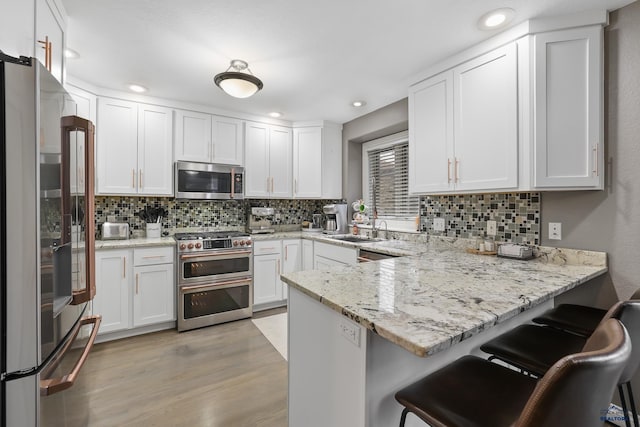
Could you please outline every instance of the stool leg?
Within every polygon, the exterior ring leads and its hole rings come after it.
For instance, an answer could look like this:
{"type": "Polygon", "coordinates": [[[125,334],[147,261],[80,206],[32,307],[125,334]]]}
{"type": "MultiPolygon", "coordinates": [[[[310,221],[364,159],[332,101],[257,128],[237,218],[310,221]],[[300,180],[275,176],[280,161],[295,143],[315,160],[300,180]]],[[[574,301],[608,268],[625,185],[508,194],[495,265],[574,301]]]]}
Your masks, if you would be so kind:
{"type": "Polygon", "coordinates": [[[634,426],[639,427],[638,415],[637,412],[634,398],[632,390],[631,382],[627,382],[626,384],[627,386],[627,390],[629,399],[629,403],[631,408],[632,414],[634,420],[633,421],[634,426]]]}
{"type": "Polygon", "coordinates": [[[618,390],[621,403],[626,427],[631,427],[630,418],[629,420],[628,413],[626,403],[626,399],[624,394],[624,390],[621,383],[618,386],[618,390]]]}
{"type": "Polygon", "coordinates": [[[404,408],[401,415],[401,419],[400,422],[399,427],[404,427],[405,425],[406,418],[408,411],[408,409],[406,408],[404,408]]]}

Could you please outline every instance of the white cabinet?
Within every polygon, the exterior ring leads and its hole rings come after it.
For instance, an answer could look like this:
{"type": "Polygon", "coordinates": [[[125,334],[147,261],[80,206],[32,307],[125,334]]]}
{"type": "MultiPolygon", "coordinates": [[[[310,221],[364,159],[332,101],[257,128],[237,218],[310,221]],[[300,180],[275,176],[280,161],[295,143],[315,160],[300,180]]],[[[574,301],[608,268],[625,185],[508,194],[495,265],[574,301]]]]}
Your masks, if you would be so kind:
{"type": "Polygon", "coordinates": [[[254,306],[258,306],[266,304],[270,304],[283,300],[283,286],[280,279],[282,258],[281,245],[281,240],[275,240],[271,241],[260,241],[254,243],[254,256],[253,260],[254,278],[254,296],[253,300],[254,306]]]}
{"type": "Polygon", "coordinates": [[[409,125],[410,193],[430,193],[486,190],[515,189],[518,185],[518,87],[517,48],[514,42],[413,86],[410,90],[409,125]]]}
{"type": "Polygon", "coordinates": [[[306,270],[312,270],[314,267],[314,260],[313,241],[304,239],[302,241],[302,263],[301,270],[305,271],[306,270]]]}
{"type": "Polygon", "coordinates": [[[341,198],[342,170],[342,135],[340,126],[326,122],[323,126],[318,126],[294,128],[293,133],[293,198],[341,198]]]}
{"type": "Polygon", "coordinates": [[[540,189],[570,187],[586,189],[603,189],[604,183],[603,82],[603,63],[602,30],[599,26],[539,34],[535,36],[534,62],[535,84],[535,107],[534,168],[534,187],[540,189]]]}
{"type": "Polygon", "coordinates": [[[173,162],[172,157],[172,109],[110,98],[98,98],[97,132],[97,194],[167,195],[172,195],[173,162]]]}
{"type": "MultiPolygon", "coordinates": [[[[72,172],[70,185],[72,194],[79,194],[84,192],[86,175],[85,174],[84,162],[85,152],[84,139],[83,135],[77,132],[71,132],[71,137],[72,147],[70,153],[70,169],[72,172]]],[[[96,97],[89,93],[74,87],[69,87],[67,90],[75,102],[76,109],[73,114],[91,121],[95,124],[96,114],[96,97]]]]}
{"type": "Polygon", "coordinates": [[[35,47],[35,56],[43,65],[47,66],[53,75],[58,81],[63,82],[64,74],[63,66],[64,62],[65,36],[65,26],[64,17],[60,14],[59,9],[53,0],[36,0],[35,47]]]}
{"type": "MultiPolygon", "coordinates": [[[[282,268],[282,272],[285,273],[300,271],[302,267],[302,245],[300,239],[287,239],[282,241],[282,251],[283,255],[282,268]]],[[[283,299],[287,299],[288,295],[288,286],[283,282],[283,299]]]]}
{"type": "Polygon", "coordinates": [[[93,300],[93,312],[102,315],[102,322],[100,328],[101,334],[123,330],[129,328],[130,314],[130,286],[132,270],[132,250],[106,250],[104,251],[96,251],[95,257],[96,261],[96,294],[93,300]]]}
{"type": "Polygon", "coordinates": [[[241,120],[195,112],[178,110],[176,113],[175,156],[176,161],[188,161],[218,163],[236,165],[243,165],[243,132],[241,120]]]}
{"type": "Polygon", "coordinates": [[[103,316],[100,334],[122,331],[175,320],[175,308],[176,290],[175,283],[173,247],[154,247],[121,250],[109,249],[96,251],[96,295],[93,301],[93,311],[103,316]]]}
{"type": "Polygon", "coordinates": [[[341,246],[332,244],[315,241],[314,244],[314,269],[320,270],[336,266],[356,265],[358,250],[354,248],[341,246]]]}
{"type": "MultiPolygon", "coordinates": [[[[8,55],[18,57],[21,55],[28,56],[33,56],[35,40],[34,39],[34,30],[35,2],[32,0],[28,1],[11,1],[11,13],[0,13],[0,45],[3,52],[8,55]]],[[[5,2],[2,9],[6,9],[5,2]]]]}
{"type": "Polygon", "coordinates": [[[246,152],[245,159],[245,197],[264,198],[292,198],[292,133],[291,129],[283,127],[266,125],[257,123],[247,122],[245,130],[245,148],[246,152]]]}

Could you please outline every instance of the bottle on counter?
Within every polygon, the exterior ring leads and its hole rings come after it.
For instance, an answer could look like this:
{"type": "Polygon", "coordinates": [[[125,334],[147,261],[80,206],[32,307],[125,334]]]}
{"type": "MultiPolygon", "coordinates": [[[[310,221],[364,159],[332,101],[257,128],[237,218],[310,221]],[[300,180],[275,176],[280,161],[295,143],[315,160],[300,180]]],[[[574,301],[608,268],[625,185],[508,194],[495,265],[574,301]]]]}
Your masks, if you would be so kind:
{"type": "Polygon", "coordinates": [[[359,231],[358,227],[356,223],[354,223],[352,229],[352,234],[354,235],[358,235],[359,231]]]}
{"type": "Polygon", "coordinates": [[[495,244],[494,237],[492,236],[486,236],[484,242],[485,251],[490,252],[496,251],[495,250],[495,244]]]}

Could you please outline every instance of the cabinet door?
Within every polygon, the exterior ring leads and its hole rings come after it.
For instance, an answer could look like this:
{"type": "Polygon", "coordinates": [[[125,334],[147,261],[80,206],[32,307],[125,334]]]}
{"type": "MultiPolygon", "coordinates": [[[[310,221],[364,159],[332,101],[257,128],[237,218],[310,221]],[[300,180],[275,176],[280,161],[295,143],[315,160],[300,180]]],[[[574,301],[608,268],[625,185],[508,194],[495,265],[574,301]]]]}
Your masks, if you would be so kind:
{"type": "Polygon", "coordinates": [[[172,110],[167,108],[141,104],[138,107],[138,168],[137,172],[138,194],[143,195],[173,195],[173,167],[172,110]]]}
{"type": "MultiPolygon", "coordinates": [[[[287,273],[291,272],[300,271],[302,266],[302,251],[301,240],[297,239],[282,241],[283,259],[283,268],[282,266],[283,273],[287,273]]],[[[288,289],[287,284],[283,282],[282,285],[282,291],[283,299],[288,299],[288,289]]]]}
{"type": "Polygon", "coordinates": [[[444,72],[410,88],[409,99],[409,193],[437,193],[452,189],[453,176],[453,93],[452,72],[444,72]]]}
{"type": "Polygon", "coordinates": [[[255,123],[246,123],[245,132],[245,147],[246,151],[245,162],[245,197],[258,197],[267,198],[269,194],[271,184],[269,172],[269,126],[255,123]]]}
{"type": "Polygon", "coordinates": [[[513,43],[454,68],[454,149],[455,153],[454,164],[455,184],[456,190],[485,190],[518,188],[518,123],[517,46],[513,43]]]}
{"type": "Polygon", "coordinates": [[[322,256],[316,255],[314,259],[314,270],[324,270],[329,269],[333,267],[340,266],[346,266],[350,264],[333,259],[324,257],[322,256]]]}
{"type": "Polygon", "coordinates": [[[64,29],[61,22],[61,16],[59,21],[57,9],[52,8],[47,0],[36,0],[36,36],[35,51],[36,57],[44,66],[45,62],[45,51],[43,42],[49,40],[51,51],[51,73],[59,82],[63,82],[64,44],[64,29]]]}
{"type": "Polygon", "coordinates": [[[108,250],[104,251],[96,251],[95,257],[96,261],[96,294],[93,300],[93,313],[102,315],[102,322],[100,328],[100,333],[113,332],[129,328],[130,298],[131,255],[129,250],[108,250]]]}
{"type": "Polygon", "coordinates": [[[212,116],[212,162],[233,165],[243,165],[243,135],[242,120],[216,116],[212,116]]]}
{"type": "Polygon", "coordinates": [[[270,132],[270,142],[269,147],[270,151],[269,158],[269,167],[272,183],[270,196],[273,198],[292,198],[292,129],[281,127],[271,127],[270,132]]]}
{"type": "Polygon", "coordinates": [[[602,30],[599,26],[546,33],[535,36],[535,95],[534,186],[538,188],[567,187],[595,189],[602,189],[604,184],[603,107],[602,30]]]}
{"type": "MultiPolygon", "coordinates": [[[[293,196],[296,198],[318,198],[322,197],[322,168],[326,166],[323,165],[322,158],[323,151],[322,144],[322,128],[318,127],[306,128],[294,129],[293,134],[293,174],[294,178],[293,187],[293,196]]],[[[341,167],[341,165],[334,165],[335,169],[341,167]]]]}
{"type": "Polygon", "coordinates": [[[175,149],[175,161],[211,162],[211,115],[207,114],[188,111],[176,110],[175,149]]]}
{"type": "Polygon", "coordinates": [[[175,304],[176,288],[174,284],[174,271],[173,264],[158,264],[160,265],[142,266],[135,267],[134,272],[133,321],[133,326],[137,327],[162,322],[175,320],[175,304]]]}
{"type": "Polygon", "coordinates": [[[302,266],[301,268],[303,271],[308,270],[312,270],[314,267],[314,260],[313,241],[309,240],[302,240],[302,266]]]}
{"type": "Polygon", "coordinates": [[[137,122],[138,118],[137,105],[132,102],[107,98],[98,98],[97,136],[96,140],[97,148],[97,194],[137,194],[137,122]]]}
{"type": "Polygon", "coordinates": [[[254,305],[263,304],[282,300],[282,284],[280,280],[281,264],[281,253],[276,254],[254,256],[254,305]]]}

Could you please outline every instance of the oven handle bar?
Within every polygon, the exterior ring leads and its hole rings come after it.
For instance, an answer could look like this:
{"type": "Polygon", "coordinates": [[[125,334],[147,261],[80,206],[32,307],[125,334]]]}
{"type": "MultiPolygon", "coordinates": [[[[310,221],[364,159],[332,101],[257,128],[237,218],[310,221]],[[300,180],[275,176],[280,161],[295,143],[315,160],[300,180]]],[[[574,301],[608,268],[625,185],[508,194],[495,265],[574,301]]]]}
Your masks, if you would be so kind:
{"type": "Polygon", "coordinates": [[[68,389],[73,385],[91,350],[94,344],[99,328],[102,319],[101,315],[84,316],[80,321],[72,339],[68,340],[60,355],[53,364],[52,368],[55,368],[75,339],[81,327],[85,325],[94,324],[91,334],[83,351],[72,370],[67,374],[61,377],[43,380],[40,381],[40,392],[41,396],[47,396],[68,389]]]}
{"type": "Polygon", "coordinates": [[[243,278],[245,279],[232,280],[228,281],[214,282],[198,285],[180,286],[180,290],[184,292],[185,291],[189,291],[207,288],[222,286],[236,284],[245,283],[249,283],[253,280],[250,278],[243,278]]]}
{"type": "Polygon", "coordinates": [[[216,253],[203,254],[185,255],[181,255],[180,258],[182,260],[198,258],[203,258],[218,257],[230,255],[247,255],[251,254],[251,250],[247,251],[236,251],[216,253]]]}

